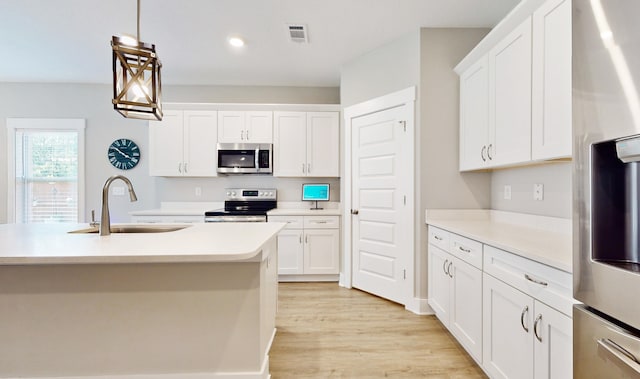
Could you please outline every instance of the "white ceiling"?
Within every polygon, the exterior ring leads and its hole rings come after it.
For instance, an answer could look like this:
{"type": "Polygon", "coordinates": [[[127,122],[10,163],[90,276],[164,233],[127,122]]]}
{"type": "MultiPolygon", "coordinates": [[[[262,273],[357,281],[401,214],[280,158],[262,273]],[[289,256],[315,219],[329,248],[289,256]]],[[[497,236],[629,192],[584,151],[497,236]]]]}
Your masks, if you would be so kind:
{"type": "MultiPolygon", "coordinates": [[[[164,84],[257,85],[307,86],[339,86],[340,67],[354,58],[420,27],[492,27],[520,0],[141,0],[141,41],[155,44],[163,65],[162,78],[164,84]],[[302,23],[308,26],[309,45],[289,42],[286,23],[302,23]],[[246,47],[235,51],[226,42],[229,35],[241,35],[246,41],[246,47]]],[[[136,0],[0,0],[0,82],[44,82],[109,83],[111,79],[111,36],[126,33],[136,35],[136,0]]]]}

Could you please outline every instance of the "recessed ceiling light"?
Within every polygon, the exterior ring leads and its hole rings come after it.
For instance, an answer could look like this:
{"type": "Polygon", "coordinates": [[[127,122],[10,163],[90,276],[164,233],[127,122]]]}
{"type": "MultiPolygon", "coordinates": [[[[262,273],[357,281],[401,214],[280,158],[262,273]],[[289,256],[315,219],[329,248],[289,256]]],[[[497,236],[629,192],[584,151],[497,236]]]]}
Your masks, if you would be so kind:
{"type": "Polygon", "coordinates": [[[229,43],[230,44],[235,47],[240,47],[244,46],[245,43],[243,39],[239,37],[232,37],[228,39],[229,43]]]}

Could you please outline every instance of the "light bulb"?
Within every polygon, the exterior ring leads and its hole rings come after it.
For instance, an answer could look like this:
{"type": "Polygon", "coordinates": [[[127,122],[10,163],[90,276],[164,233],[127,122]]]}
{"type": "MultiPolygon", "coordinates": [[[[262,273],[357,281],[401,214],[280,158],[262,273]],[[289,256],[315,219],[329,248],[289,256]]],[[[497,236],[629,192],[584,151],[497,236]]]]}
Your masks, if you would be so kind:
{"type": "Polygon", "coordinates": [[[239,37],[232,37],[228,39],[229,43],[229,44],[235,47],[241,47],[245,44],[243,39],[239,37]]]}
{"type": "Polygon", "coordinates": [[[137,39],[131,36],[127,35],[123,35],[121,36],[120,37],[120,42],[123,44],[130,46],[137,46],[138,44],[138,43],[137,39]]]}
{"type": "Polygon", "coordinates": [[[149,96],[149,91],[148,87],[144,85],[140,85],[139,83],[135,83],[131,85],[131,89],[136,97],[137,98],[141,98],[145,97],[145,94],[149,96]]]}

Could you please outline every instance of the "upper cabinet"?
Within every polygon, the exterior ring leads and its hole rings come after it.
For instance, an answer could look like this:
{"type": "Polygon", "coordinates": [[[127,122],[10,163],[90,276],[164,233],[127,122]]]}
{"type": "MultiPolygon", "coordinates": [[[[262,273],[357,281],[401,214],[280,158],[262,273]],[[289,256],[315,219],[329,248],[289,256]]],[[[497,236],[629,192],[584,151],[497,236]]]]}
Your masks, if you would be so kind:
{"type": "Polygon", "coordinates": [[[532,127],[532,160],[538,160],[571,157],[572,153],[572,129],[566,125],[572,125],[572,107],[571,90],[572,86],[571,53],[572,48],[571,41],[571,0],[549,0],[533,14],[533,36],[532,127]]]}
{"type": "Polygon", "coordinates": [[[149,168],[151,176],[190,176],[195,177],[216,176],[217,162],[216,144],[217,138],[217,111],[179,110],[164,110],[163,121],[149,121],[149,133],[150,159],[149,168]]]}
{"type": "Polygon", "coordinates": [[[269,111],[218,111],[218,142],[223,143],[273,143],[273,112],[269,111]]]}
{"type": "Polygon", "coordinates": [[[287,177],[303,177],[307,176],[322,177],[339,177],[339,112],[274,112],[274,176],[287,177]]]}
{"type": "Polygon", "coordinates": [[[540,1],[525,0],[482,41],[456,68],[460,78],[460,170],[464,171],[526,164],[536,161],[571,157],[571,11],[570,0],[548,0],[538,7],[540,1]]]}

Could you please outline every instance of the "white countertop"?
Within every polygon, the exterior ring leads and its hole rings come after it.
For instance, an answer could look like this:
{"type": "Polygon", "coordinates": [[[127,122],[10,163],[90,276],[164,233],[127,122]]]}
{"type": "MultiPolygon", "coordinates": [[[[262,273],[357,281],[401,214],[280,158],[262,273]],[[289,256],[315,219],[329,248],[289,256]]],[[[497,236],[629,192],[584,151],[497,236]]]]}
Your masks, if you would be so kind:
{"type": "Polygon", "coordinates": [[[341,209],[327,209],[313,210],[309,209],[283,208],[276,208],[271,210],[266,214],[269,216],[341,216],[341,209]]]}
{"type": "Polygon", "coordinates": [[[145,210],[141,210],[129,212],[130,216],[204,216],[204,212],[224,208],[224,202],[162,202],[160,208],[145,210]]]}
{"type": "MultiPolygon", "coordinates": [[[[203,223],[201,224],[187,224],[185,229],[163,233],[115,233],[108,236],[100,236],[96,234],[70,234],[66,232],[79,229],[88,228],[88,224],[0,224],[0,265],[33,264],[119,263],[214,262],[232,262],[261,260],[260,254],[262,245],[279,232],[287,224],[281,223],[203,223]]],[[[159,224],[149,224],[155,227],[159,224]]]]}
{"type": "Polygon", "coordinates": [[[444,210],[427,210],[425,223],[483,243],[570,273],[572,272],[572,247],[571,220],[558,218],[485,210],[448,211],[444,210]]]}

